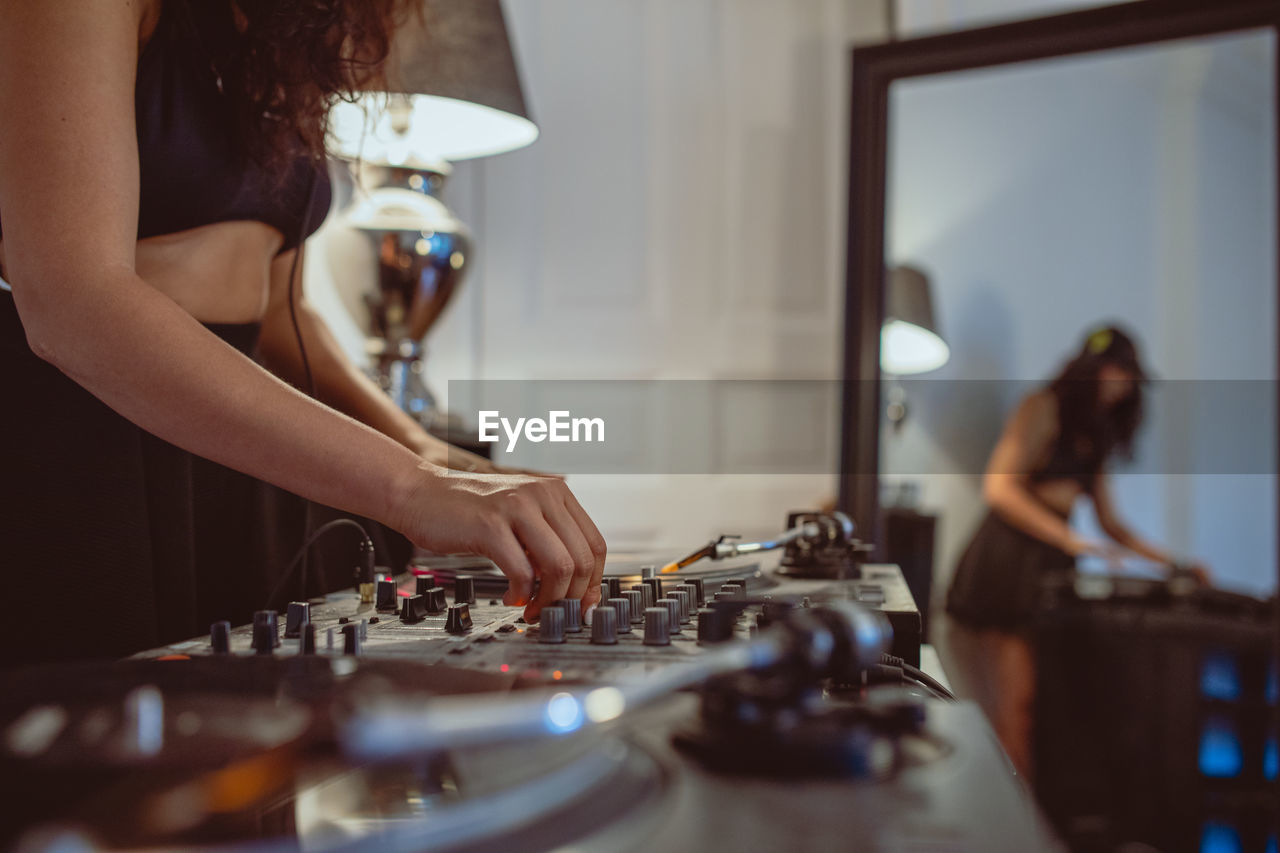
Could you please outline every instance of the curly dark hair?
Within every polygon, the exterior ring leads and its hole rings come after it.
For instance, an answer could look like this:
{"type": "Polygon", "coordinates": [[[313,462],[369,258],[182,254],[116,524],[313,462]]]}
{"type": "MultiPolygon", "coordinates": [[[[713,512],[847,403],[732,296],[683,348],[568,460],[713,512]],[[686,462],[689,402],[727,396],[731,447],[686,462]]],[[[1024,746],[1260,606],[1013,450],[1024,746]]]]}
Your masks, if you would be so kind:
{"type": "Polygon", "coordinates": [[[376,88],[385,78],[384,60],[388,57],[393,31],[406,21],[414,4],[406,0],[180,0],[202,13],[222,15],[233,23],[238,36],[222,44],[209,46],[236,119],[237,131],[253,160],[274,167],[303,152],[319,161],[324,155],[327,110],[335,98],[352,99],[362,90],[376,88]]]}
{"type": "Polygon", "coordinates": [[[1135,438],[1144,416],[1144,400],[1143,385],[1146,380],[1132,337],[1116,326],[1103,326],[1092,331],[1086,338],[1083,348],[1050,383],[1049,389],[1057,401],[1059,432],[1051,453],[1052,464],[1065,469],[1056,473],[1071,473],[1093,479],[1111,458],[1132,459],[1135,438]],[[1124,368],[1138,380],[1126,397],[1110,406],[1101,406],[1099,396],[1099,371],[1107,363],[1124,368]]]}

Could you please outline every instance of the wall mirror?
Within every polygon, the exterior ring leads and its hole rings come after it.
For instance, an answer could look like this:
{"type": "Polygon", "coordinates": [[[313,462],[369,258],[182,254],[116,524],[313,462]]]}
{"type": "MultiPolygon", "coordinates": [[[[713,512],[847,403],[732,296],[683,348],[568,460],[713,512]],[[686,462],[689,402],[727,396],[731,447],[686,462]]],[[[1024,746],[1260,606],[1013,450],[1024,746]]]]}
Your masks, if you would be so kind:
{"type": "MultiPolygon", "coordinates": [[[[883,530],[884,513],[904,510],[936,520],[934,602],[984,511],[980,477],[1006,418],[1022,397],[1045,384],[1079,350],[1090,328],[1114,322],[1132,332],[1155,379],[1145,388],[1146,412],[1132,461],[1113,467],[1115,505],[1134,528],[1175,552],[1204,560],[1221,586],[1263,596],[1276,590],[1277,426],[1276,17],[1275,6],[1249,2],[1194,4],[1155,0],[854,51],[848,312],[841,501],[863,528],[883,530]]],[[[1091,512],[1078,501],[1074,525],[1088,535],[1097,529],[1091,512]]]]}

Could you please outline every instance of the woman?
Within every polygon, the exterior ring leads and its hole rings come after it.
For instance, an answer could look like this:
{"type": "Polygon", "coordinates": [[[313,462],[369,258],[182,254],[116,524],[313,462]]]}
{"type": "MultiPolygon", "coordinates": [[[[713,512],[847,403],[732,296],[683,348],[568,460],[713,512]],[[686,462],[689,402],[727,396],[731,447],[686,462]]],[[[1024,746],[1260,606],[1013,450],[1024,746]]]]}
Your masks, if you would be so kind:
{"type": "Polygon", "coordinates": [[[989,690],[977,690],[1013,765],[1025,775],[1031,772],[1031,730],[1035,656],[1028,637],[1044,575],[1071,570],[1080,555],[1097,555],[1112,560],[1129,552],[1163,565],[1172,565],[1171,555],[1134,534],[1116,515],[1105,469],[1110,459],[1129,457],[1143,414],[1142,386],[1146,379],[1133,340],[1123,331],[1111,325],[1091,332],[1080,352],[1047,387],[1025,398],[1010,419],[989,459],[982,492],[990,510],[960,560],[948,595],[947,612],[958,628],[953,631],[953,648],[973,647],[974,666],[994,682],[989,690]],[[1099,525],[1114,544],[1083,539],[1069,526],[1069,516],[1077,498],[1091,498],[1099,525]]]}
{"type": "Polygon", "coordinates": [[[312,500],[380,521],[434,552],[477,552],[494,560],[511,581],[505,603],[524,606],[527,620],[559,597],[597,602],[606,546],[593,523],[560,479],[446,471],[447,453],[347,362],[316,313],[299,296],[304,238],[323,220],[330,193],[322,158],[326,105],[375,79],[405,2],[372,0],[87,0],[74,4],[0,0],[0,274],[7,283],[0,295],[0,433],[2,570],[10,590],[33,595],[59,620],[55,631],[27,625],[4,643],[4,662],[125,654],[206,630],[210,620],[263,605],[237,586],[253,582],[240,559],[254,538],[255,509],[225,490],[234,472],[244,472],[312,500]],[[315,400],[290,385],[315,387],[315,400]],[[254,350],[275,375],[248,357],[254,350]],[[289,315],[296,314],[302,349],[289,315]]]}

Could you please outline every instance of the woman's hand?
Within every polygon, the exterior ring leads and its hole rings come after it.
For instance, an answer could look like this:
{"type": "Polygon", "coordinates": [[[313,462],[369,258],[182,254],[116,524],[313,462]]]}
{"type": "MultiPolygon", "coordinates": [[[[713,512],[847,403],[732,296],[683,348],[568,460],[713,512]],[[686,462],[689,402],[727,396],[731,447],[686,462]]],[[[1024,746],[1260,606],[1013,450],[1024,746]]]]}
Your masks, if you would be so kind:
{"type": "Polygon", "coordinates": [[[404,490],[395,527],[417,545],[441,554],[470,553],[490,558],[509,579],[509,588],[503,599],[508,606],[525,605],[525,621],[537,621],[542,608],[564,597],[581,599],[583,614],[599,603],[606,548],[603,537],[563,481],[554,478],[507,474],[480,474],[450,471],[426,462],[415,471],[416,479],[404,490]]]}
{"type": "Polygon", "coordinates": [[[1175,564],[1173,568],[1174,572],[1183,572],[1193,578],[1202,586],[1206,587],[1211,586],[1212,582],[1211,572],[1207,566],[1199,562],[1192,562],[1194,563],[1175,564]]]}
{"type": "Polygon", "coordinates": [[[1110,568],[1119,568],[1123,561],[1126,551],[1121,547],[1108,541],[1088,539],[1072,535],[1063,549],[1069,554],[1075,557],[1089,556],[1099,558],[1105,561],[1110,568]]]}
{"type": "Polygon", "coordinates": [[[564,480],[563,475],[525,469],[501,466],[479,455],[447,443],[428,435],[429,441],[423,444],[419,450],[420,456],[429,463],[452,470],[483,474],[513,474],[537,477],[548,477],[564,480]]]}

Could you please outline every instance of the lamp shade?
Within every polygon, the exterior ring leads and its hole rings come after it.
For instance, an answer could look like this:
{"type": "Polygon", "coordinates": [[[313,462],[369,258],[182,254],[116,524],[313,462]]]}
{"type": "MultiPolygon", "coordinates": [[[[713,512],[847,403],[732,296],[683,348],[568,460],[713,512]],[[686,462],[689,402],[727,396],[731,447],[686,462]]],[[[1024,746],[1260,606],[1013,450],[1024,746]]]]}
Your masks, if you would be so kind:
{"type": "Polygon", "coordinates": [[[352,207],[346,214],[348,224],[358,229],[370,231],[419,231],[430,233],[456,234],[465,231],[465,227],[444,204],[433,196],[407,189],[396,187],[382,187],[372,191],[352,207]]]}
{"type": "Polygon", "coordinates": [[[886,285],[886,316],[881,332],[881,367],[885,372],[901,375],[923,373],[942,367],[950,358],[949,347],[940,335],[934,313],[929,279],[921,270],[909,266],[899,266],[890,271],[886,285]]]}
{"type": "Polygon", "coordinates": [[[538,128],[530,118],[500,0],[422,0],[421,15],[411,15],[394,35],[387,62],[386,89],[363,96],[354,103],[337,103],[329,115],[333,150],[337,155],[402,166],[433,157],[458,160],[497,154],[529,145],[538,137],[538,128]]]}

